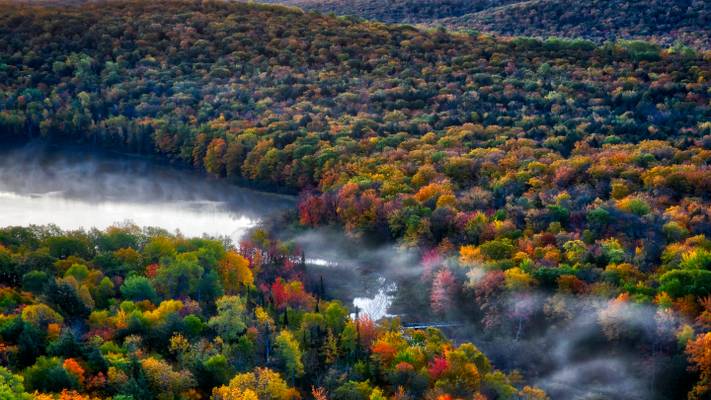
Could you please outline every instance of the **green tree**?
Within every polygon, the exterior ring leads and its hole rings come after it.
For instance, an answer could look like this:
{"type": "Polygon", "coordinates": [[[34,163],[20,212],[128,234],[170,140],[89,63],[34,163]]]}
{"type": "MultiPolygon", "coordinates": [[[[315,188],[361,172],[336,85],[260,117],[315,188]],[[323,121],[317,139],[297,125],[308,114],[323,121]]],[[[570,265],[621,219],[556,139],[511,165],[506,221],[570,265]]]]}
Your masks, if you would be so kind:
{"type": "Polygon", "coordinates": [[[233,341],[243,334],[247,327],[245,320],[246,312],[246,305],[244,300],[238,296],[223,296],[217,300],[217,315],[211,318],[208,322],[208,326],[215,330],[220,337],[227,341],[233,341]]]}
{"type": "Polygon", "coordinates": [[[334,400],[369,400],[370,396],[373,391],[373,389],[367,381],[363,382],[349,381],[338,387],[333,393],[332,398],[334,400]]]}
{"type": "Polygon", "coordinates": [[[195,294],[204,270],[202,266],[198,263],[197,255],[193,253],[183,253],[178,255],[172,260],[167,262],[159,268],[155,281],[157,287],[164,296],[172,298],[188,296],[195,294]]]}
{"type": "Polygon", "coordinates": [[[148,300],[155,303],[157,300],[157,295],[149,279],[144,276],[134,275],[127,278],[120,287],[120,291],[124,299],[133,301],[148,300]]]}
{"type": "Polygon", "coordinates": [[[15,375],[5,368],[0,366],[0,399],[5,400],[30,400],[31,396],[26,392],[23,383],[23,377],[15,375]]]}
{"type": "Polygon", "coordinates": [[[61,359],[54,357],[40,357],[35,364],[27,369],[24,374],[24,380],[27,387],[30,391],[38,390],[44,392],[59,392],[65,389],[75,389],[79,387],[79,383],[74,375],[70,374],[63,368],[61,359]]]}
{"type": "Polygon", "coordinates": [[[282,362],[287,373],[288,373],[292,380],[303,375],[304,373],[304,366],[301,358],[302,354],[299,344],[295,339],[289,330],[282,330],[277,336],[275,340],[276,351],[277,355],[282,362]]]}
{"type": "Polygon", "coordinates": [[[682,297],[689,294],[702,298],[711,294],[711,271],[705,270],[673,270],[663,274],[660,278],[660,291],[665,292],[674,297],[682,297]]]}

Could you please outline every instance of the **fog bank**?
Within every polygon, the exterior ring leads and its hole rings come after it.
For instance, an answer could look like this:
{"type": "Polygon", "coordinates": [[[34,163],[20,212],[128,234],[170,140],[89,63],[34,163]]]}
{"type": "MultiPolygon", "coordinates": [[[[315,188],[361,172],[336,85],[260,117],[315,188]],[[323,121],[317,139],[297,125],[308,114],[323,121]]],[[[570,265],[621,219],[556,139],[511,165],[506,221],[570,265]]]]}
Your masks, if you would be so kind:
{"type": "Polygon", "coordinates": [[[292,208],[296,200],[288,196],[269,194],[235,186],[188,170],[137,157],[121,156],[100,151],[78,149],[69,147],[54,147],[41,143],[11,146],[0,151],[0,226],[39,224],[55,224],[64,229],[90,228],[94,227],[102,229],[118,222],[130,221],[141,226],[154,226],[192,236],[227,236],[236,240],[262,219],[277,212],[292,208]]]}

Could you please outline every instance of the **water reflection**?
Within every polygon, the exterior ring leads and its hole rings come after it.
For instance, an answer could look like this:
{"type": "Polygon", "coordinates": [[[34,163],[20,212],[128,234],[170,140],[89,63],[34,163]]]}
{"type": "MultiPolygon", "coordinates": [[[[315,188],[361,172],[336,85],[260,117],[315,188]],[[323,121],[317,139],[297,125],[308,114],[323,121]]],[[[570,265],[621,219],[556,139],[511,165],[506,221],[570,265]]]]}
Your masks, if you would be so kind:
{"type": "Polygon", "coordinates": [[[278,211],[292,207],[295,201],[292,197],[269,194],[238,187],[182,169],[140,158],[112,155],[104,152],[88,151],[64,147],[60,148],[35,143],[3,149],[0,153],[0,225],[55,224],[64,229],[93,228],[104,228],[113,224],[129,220],[141,226],[154,226],[191,236],[209,235],[230,237],[235,241],[263,218],[278,211]]]}

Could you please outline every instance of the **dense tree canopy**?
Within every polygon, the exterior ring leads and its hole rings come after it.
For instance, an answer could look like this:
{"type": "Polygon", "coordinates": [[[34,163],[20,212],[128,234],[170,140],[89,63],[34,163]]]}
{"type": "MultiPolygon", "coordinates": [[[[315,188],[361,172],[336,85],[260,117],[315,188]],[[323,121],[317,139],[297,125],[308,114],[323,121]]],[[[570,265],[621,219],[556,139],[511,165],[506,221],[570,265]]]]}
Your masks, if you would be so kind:
{"type": "Polygon", "coordinates": [[[544,37],[556,36],[571,38],[584,38],[598,42],[621,39],[637,39],[650,40],[663,45],[681,44],[707,50],[711,48],[711,10],[706,2],[702,0],[647,1],[623,0],[597,0],[582,2],[567,0],[541,0],[537,1],[520,1],[488,8],[466,15],[454,16],[433,22],[457,29],[470,29],[507,35],[516,35],[544,37]]]}
{"type": "Polygon", "coordinates": [[[356,16],[367,19],[396,23],[411,23],[430,22],[436,19],[459,16],[477,12],[508,3],[516,2],[518,0],[387,0],[383,1],[363,0],[353,0],[349,1],[339,0],[261,0],[260,3],[273,3],[299,7],[304,10],[343,15],[356,16]]]}
{"type": "Polygon", "coordinates": [[[401,393],[434,396],[455,393],[471,396],[483,390],[506,390],[517,394],[518,381],[492,369],[484,355],[470,343],[455,347],[436,330],[418,331],[403,329],[396,322],[377,326],[367,319],[353,320],[341,302],[321,299],[294,303],[279,309],[269,284],[275,274],[293,286],[303,274],[299,249],[271,240],[259,230],[234,249],[215,240],[186,238],[128,225],[104,230],[62,232],[50,227],[0,228],[0,247],[26,275],[36,272],[28,261],[59,239],[83,244],[58,257],[49,257],[48,280],[64,280],[63,267],[69,259],[82,273],[86,288],[87,315],[65,310],[64,317],[52,309],[52,286],[30,294],[6,281],[0,289],[0,357],[12,370],[0,366],[0,396],[7,400],[46,399],[187,399],[210,398],[216,400],[251,399],[298,399],[313,391],[345,395],[355,387],[365,396],[401,393]],[[255,280],[230,289],[231,295],[218,294],[234,283],[231,276],[218,275],[217,288],[208,293],[168,290],[137,298],[137,288],[160,286],[161,270],[178,268],[194,256],[204,267],[197,276],[185,275],[185,287],[191,286],[190,280],[202,281],[213,271],[239,258],[253,274],[255,280]],[[102,269],[101,262],[108,256],[129,248],[135,251],[143,261],[127,272],[102,269]],[[117,233],[131,239],[129,247],[113,250],[99,245],[117,233]],[[158,266],[151,263],[152,244],[159,243],[171,249],[158,266]],[[417,385],[399,381],[403,372],[418,377],[417,385]],[[431,374],[430,364],[441,358],[449,363],[431,374]],[[98,290],[108,281],[108,290],[98,290]]]}

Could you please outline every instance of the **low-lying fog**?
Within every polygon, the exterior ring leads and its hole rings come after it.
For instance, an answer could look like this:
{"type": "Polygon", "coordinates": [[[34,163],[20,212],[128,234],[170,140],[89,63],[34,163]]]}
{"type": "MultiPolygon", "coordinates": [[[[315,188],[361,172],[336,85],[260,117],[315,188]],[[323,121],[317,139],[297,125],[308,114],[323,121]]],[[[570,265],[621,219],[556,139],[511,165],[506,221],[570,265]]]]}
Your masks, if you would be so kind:
{"type": "Polygon", "coordinates": [[[0,225],[55,224],[64,229],[93,228],[103,229],[118,222],[129,220],[140,226],[157,226],[172,232],[178,230],[187,236],[200,236],[204,234],[229,237],[235,241],[267,215],[293,206],[295,199],[285,196],[268,194],[234,186],[185,170],[143,159],[63,147],[59,148],[37,143],[11,147],[0,150],[0,225]]]}
{"type": "Polygon", "coordinates": [[[353,302],[363,312],[376,317],[399,315],[405,325],[442,325],[447,335],[457,342],[472,341],[492,360],[496,367],[509,372],[517,370],[522,372],[528,383],[543,387],[552,399],[571,400],[643,400],[684,398],[687,388],[682,374],[686,367],[683,357],[678,355],[674,331],[683,321],[674,315],[658,314],[652,306],[624,305],[610,318],[619,337],[611,338],[605,332],[600,317],[609,306],[608,300],[590,295],[567,296],[538,292],[505,296],[497,306],[503,329],[489,330],[480,325],[474,293],[467,291],[457,294],[460,304],[469,305],[464,309],[454,306],[443,315],[431,312],[429,291],[430,279],[421,279],[426,270],[415,251],[401,248],[393,244],[373,246],[348,237],[333,229],[315,229],[291,238],[303,248],[308,258],[321,258],[329,261],[310,266],[310,276],[314,282],[324,277],[326,294],[338,298],[364,297],[353,302]],[[519,326],[518,321],[523,308],[527,318],[519,326]]]}

